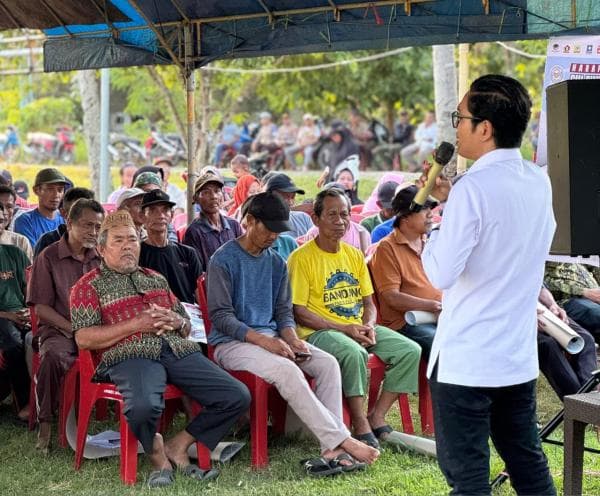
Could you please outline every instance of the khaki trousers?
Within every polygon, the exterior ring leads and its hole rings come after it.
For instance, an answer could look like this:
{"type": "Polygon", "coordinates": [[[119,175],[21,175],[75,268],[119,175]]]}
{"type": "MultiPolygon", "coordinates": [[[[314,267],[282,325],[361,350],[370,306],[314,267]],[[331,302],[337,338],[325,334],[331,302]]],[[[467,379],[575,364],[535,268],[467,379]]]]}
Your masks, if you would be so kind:
{"type": "Polygon", "coordinates": [[[313,356],[308,360],[296,363],[288,359],[270,352],[254,344],[235,341],[218,345],[215,350],[215,361],[227,370],[247,371],[256,375],[276,387],[279,393],[319,441],[322,451],[334,449],[351,435],[342,420],[342,394],[340,368],[334,357],[307,343],[313,356]],[[304,371],[314,379],[316,384],[314,393],[304,376],[304,371]]]}

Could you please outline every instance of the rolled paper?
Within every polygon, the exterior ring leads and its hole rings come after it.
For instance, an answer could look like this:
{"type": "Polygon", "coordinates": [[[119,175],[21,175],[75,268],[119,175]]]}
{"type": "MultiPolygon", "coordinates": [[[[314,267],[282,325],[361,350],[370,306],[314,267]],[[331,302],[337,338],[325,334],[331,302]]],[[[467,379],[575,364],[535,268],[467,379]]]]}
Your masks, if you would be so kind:
{"type": "Polygon", "coordinates": [[[428,439],[395,431],[389,434],[393,436],[394,440],[401,441],[409,451],[413,451],[417,453],[436,458],[437,456],[435,440],[428,439]]]}
{"type": "Polygon", "coordinates": [[[538,310],[542,312],[538,314],[538,319],[544,324],[543,331],[552,337],[570,354],[577,354],[584,348],[584,339],[575,331],[558,317],[551,312],[547,307],[538,302],[537,306],[538,310]]]}
{"type": "Polygon", "coordinates": [[[437,323],[438,315],[430,312],[422,311],[409,311],[405,313],[405,320],[408,325],[414,326],[422,324],[428,324],[437,323]]]}

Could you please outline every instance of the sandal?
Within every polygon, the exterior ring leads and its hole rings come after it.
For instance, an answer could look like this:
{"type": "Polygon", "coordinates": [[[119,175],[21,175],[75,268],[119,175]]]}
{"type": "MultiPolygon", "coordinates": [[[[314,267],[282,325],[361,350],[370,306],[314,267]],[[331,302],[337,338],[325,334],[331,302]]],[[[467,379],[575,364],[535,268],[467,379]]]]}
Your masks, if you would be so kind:
{"type": "Polygon", "coordinates": [[[339,466],[332,467],[329,462],[323,458],[315,458],[302,461],[303,467],[307,475],[317,478],[325,477],[339,474],[343,472],[343,468],[339,466]]]}
{"type": "Polygon", "coordinates": [[[377,428],[372,428],[372,431],[379,441],[384,441],[384,439],[382,439],[382,435],[385,434],[389,434],[393,432],[393,428],[389,425],[387,424],[377,428]]]}
{"type": "Polygon", "coordinates": [[[354,459],[350,454],[346,453],[342,453],[329,461],[329,466],[333,468],[337,467],[341,467],[341,470],[346,473],[357,471],[361,471],[365,469],[367,465],[366,463],[360,462],[354,459]],[[349,464],[343,464],[339,462],[345,461],[352,462],[349,464]]]}
{"type": "Polygon", "coordinates": [[[199,481],[208,481],[215,480],[220,475],[220,471],[217,469],[203,470],[195,464],[190,464],[184,467],[178,467],[177,470],[183,475],[199,481]]]}
{"type": "Polygon", "coordinates": [[[361,441],[371,447],[377,449],[381,449],[381,447],[379,442],[377,438],[372,431],[367,433],[361,434],[356,434],[352,436],[357,440],[361,441]]]}
{"type": "Polygon", "coordinates": [[[157,470],[151,472],[148,478],[147,484],[149,488],[166,487],[172,485],[174,481],[174,475],[173,470],[169,469],[163,469],[157,470]]]}

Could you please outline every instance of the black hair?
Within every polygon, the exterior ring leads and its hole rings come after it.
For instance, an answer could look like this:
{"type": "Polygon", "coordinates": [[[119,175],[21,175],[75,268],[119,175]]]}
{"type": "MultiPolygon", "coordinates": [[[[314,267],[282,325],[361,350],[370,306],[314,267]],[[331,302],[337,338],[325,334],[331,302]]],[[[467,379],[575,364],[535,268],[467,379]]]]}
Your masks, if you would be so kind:
{"type": "Polygon", "coordinates": [[[12,195],[15,201],[17,196],[15,190],[11,187],[4,184],[0,184],[0,194],[8,194],[12,195]]]}
{"type": "Polygon", "coordinates": [[[472,120],[473,129],[481,120],[488,120],[492,124],[494,132],[493,136],[496,147],[501,148],[519,148],[531,114],[531,99],[522,84],[515,79],[501,75],[486,75],[475,80],[471,85],[468,94],[467,105],[468,111],[478,120],[472,120]]]}
{"type": "Polygon", "coordinates": [[[314,214],[318,217],[320,217],[323,211],[323,207],[325,198],[329,197],[340,198],[344,199],[350,211],[350,203],[344,191],[341,189],[334,187],[330,187],[332,188],[325,189],[319,192],[314,200],[313,209],[314,214]]]}
{"type": "Polygon", "coordinates": [[[77,221],[82,215],[84,210],[88,209],[100,214],[105,214],[104,210],[101,204],[94,199],[84,198],[79,198],[72,204],[68,212],[68,217],[71,222],[77,221]]]}
{"type": "Polygon", "coordinates": [[[94,200],[94,192],[89,189],[81,187],[73,187],[68,190],[65,194],[61,203],[61,207],[65,212],[65,214],[68,218],[70,209],[75,202],[80,199],[94,200]]]}

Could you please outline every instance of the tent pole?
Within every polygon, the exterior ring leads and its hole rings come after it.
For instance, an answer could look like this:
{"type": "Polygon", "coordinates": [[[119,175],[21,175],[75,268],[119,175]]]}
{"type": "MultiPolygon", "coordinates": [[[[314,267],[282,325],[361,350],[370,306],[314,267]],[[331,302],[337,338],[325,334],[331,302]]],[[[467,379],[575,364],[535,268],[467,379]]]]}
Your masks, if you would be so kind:
{"type": "Polygon", "coordinates": [[[194,190],[193,189],[196,177],[194,168],[195,132],[195,74],[192,69],[185,79],[186,83],[187,109],[187,194],[187,204],[188,224],[192,222],[194,218],[193,197],[194,190]]]}
{"type": "Polygon", "coordinates": [[[100,99],[101,103],[100,116],[100,165],[99,198],[101,202],[105,202],[108,196],[111,184],[109,158],[108,154],[109,136],[110,102],[110,68],[104,68],[99,71],[101,76],[100,99]]]}
{"type": "MultiPolygon", "coordinates": [[[[459,46],[459,65],[458,100],[460,101],[468,89],[469,70],[468,63],[469,44],[465,43],[461,43],[459,46]]],[[[466,159],[459,155],[457,161],[457,172],[459,173],[466,170],[466,159]]]]}

